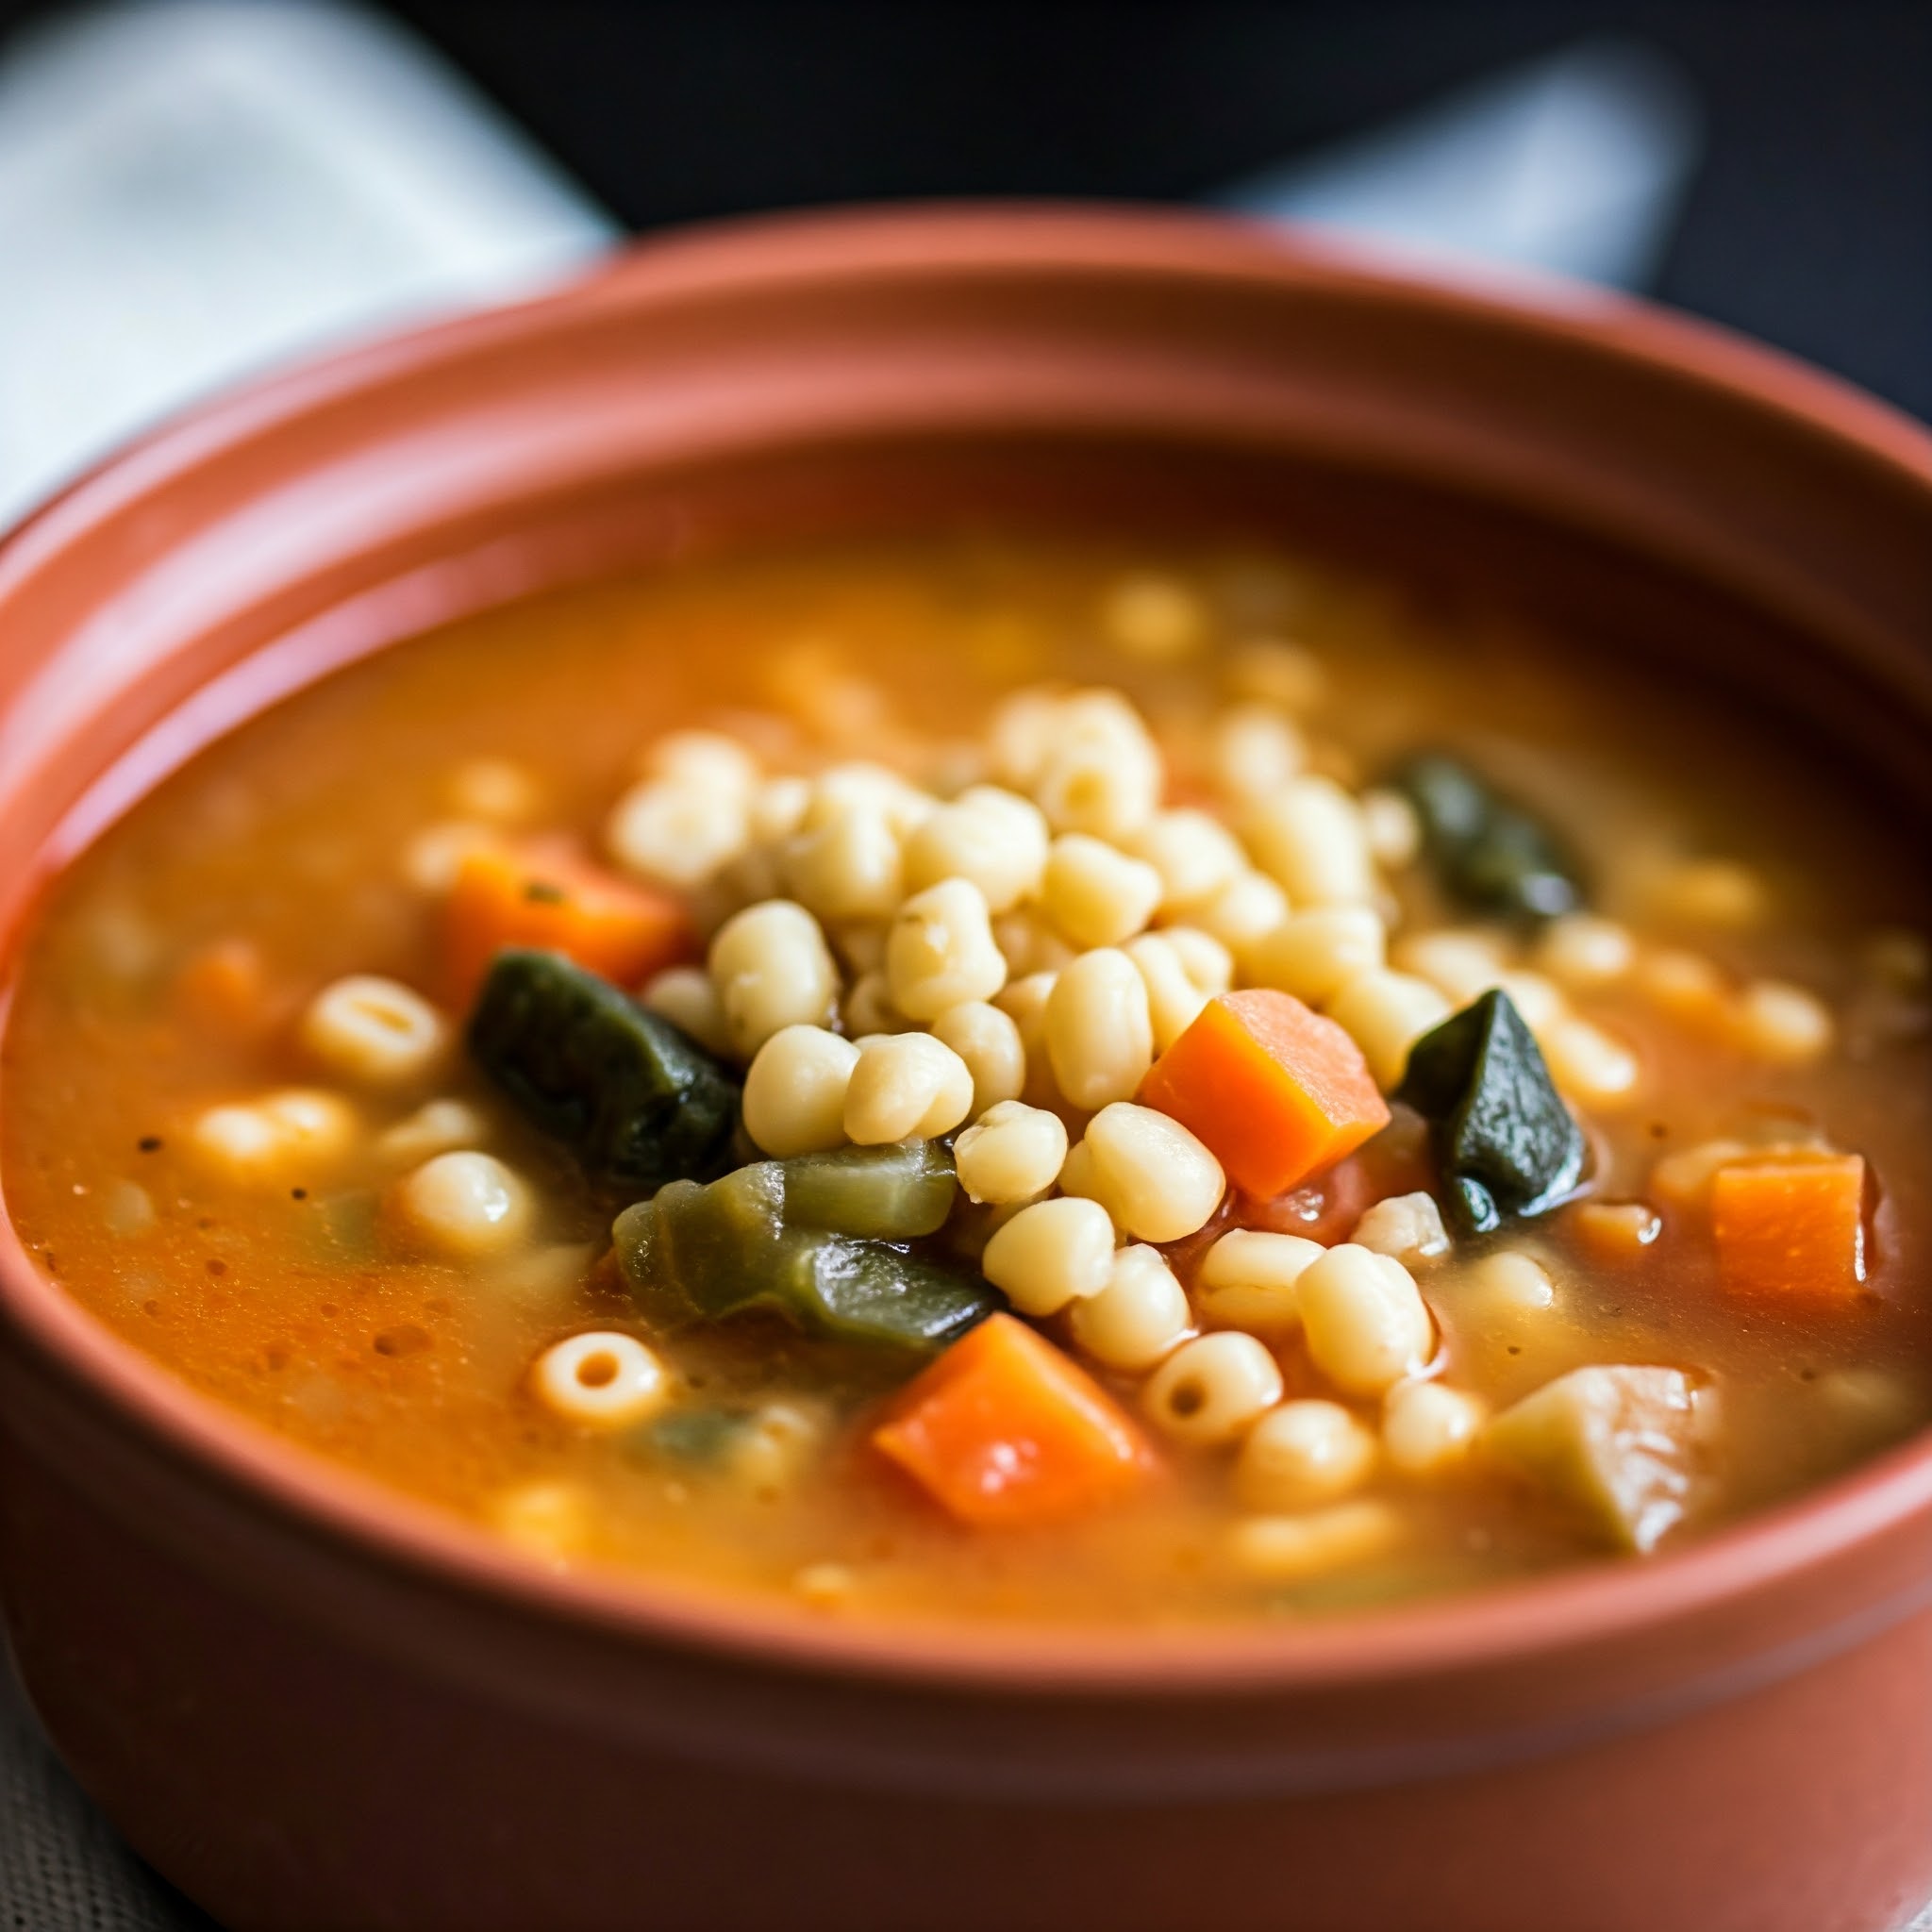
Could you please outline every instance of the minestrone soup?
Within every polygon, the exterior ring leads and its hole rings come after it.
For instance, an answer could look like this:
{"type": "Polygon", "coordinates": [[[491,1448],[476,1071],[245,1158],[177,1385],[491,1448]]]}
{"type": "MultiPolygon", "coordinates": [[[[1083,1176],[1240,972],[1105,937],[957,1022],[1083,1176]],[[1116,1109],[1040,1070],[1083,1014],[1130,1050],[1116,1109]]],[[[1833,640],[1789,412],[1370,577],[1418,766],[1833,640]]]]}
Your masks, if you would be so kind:
{"type": "Polygon", "coordinates": [[[1347,1609],[1617,1557],[1642,1561],[1896,1443],[1932,1414],[1926,1238],[1932,1113],[1925,898],[1907,830],[1780,736],[1671,673],[1281,555],[986,537],[808,547],[549,595],[458,624],[332,675],[211,747],[103,837],[57,888],[23,959],[4,1050],[7,1206],[39,1266],[96,1317],[203,1391],[313,1450],[477,1521],[548,1564],[605,1566],[790,1598],[816,1616],[1099,1621],[1285,1617],[1347,1609]]]}

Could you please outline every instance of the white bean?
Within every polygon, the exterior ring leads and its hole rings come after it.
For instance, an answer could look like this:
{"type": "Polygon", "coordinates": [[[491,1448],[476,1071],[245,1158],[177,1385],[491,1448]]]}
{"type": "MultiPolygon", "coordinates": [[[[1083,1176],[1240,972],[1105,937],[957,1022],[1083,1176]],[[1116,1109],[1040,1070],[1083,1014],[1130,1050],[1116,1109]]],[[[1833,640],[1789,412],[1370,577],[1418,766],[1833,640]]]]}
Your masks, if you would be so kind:
{"type": "Polygon", "coordinates": [[[1349,1239],[1355,1244],[1396,1259],[1411,1268],[1419,1261],[1434,1259],[1449,1252],[1451,1243],[1435,1199],[1427,1192],[1419,1191],[1382,1199],[1363,1213],[1349,1239]]]}
{"type": "Polygon", "coordinates": [[[508,758],[484,757],[464,761],[452,772],[445,787],[445,798],[452,808],[464,816],[503,825],[514,825],[532,818],[541,807],[541,788],[532,774],[524,766],[508,758]]]}
{"type": "Polygon", "coordinates": [[[928,1034],[913,1032],[888,1036],[874,1036],[861,1041],[845,1094],[842,1120],[846,1137],[858,1145],[884,1144],[912,1138],[930,1138],[946,1133],[966,1118],[973,1100],[973,1075],[958,1054],[928,1034]]]}
{"type": "Polygon", "coordinates": [[[1375,1499],[1357,1498],[1303,1514],[1256,1516],[1237,1524],[1229,1533],[1228,1555],[1237,1567],[1254,1576],[1276,1583],[1295,1582],[1378,1557],[1398,1545],[1406,1534],[1405,1520],[1391,1505],[1375,1499]]]}
{"type": "Polygon", "coordinates": [[[1097,949],[1081,955],[1057,977],[1045,1003],[1045,1041],[1054,1077],[1063,1096],[1074,1107],[1094,1110],[1113,1101],[1130,1098],[1153,1063],[1154,1048],[1151,1015],[1144,983],[1131,958],[1118,949],[1097,949]]]}
{"type": "Polygon", "coordinates": [[[1375,1435],[1343,1406],[1318,1398],[1286,1402],[1262,1416],[1245,1437],[1234,1472],[1234,1491],[1242,1507],[1260,1511],[1292,1510],[1333,1501],[1364,1483],[1374,1469],[1379,1446],[1375,1435]]]}
{"type": "Polygon", "coordinates": [[[613,858],[630,873],[654,883],[687,891],[711,879],[743,851],[751,836],[746,803],[741,796],[678,778],[647,778],[621,796],[606,826],[606,843],[613,858]]]}
{"type": "Polygon", "coordinates": [[[1297,1284],[1308,1266],[1327,1252],[1319,1242],[1285,1233],[1235,1229],[1218,1238],[1203,1258],[1194,1282],[1204,1320],[1215,1326],[1240,1329],[1260,1336],[1281,1338],[1293,1334],[1302,1326],[1297,1284]]]}
{"type": "Polygon", "coordinates": [[[525,1239],[535,1213],[528,1189],[512,1170],[490,1155],[474,1151],[454,1151],[435,1156],[404,1178],[396,1190],[395,1207],[410,1231],[434,1247],[453,1255],[469,1257],[505,1253],[525,1239]]]}
{"type": "Polygon", "coordinates": [[[991,1107],[958,1138],[954,1151],[958,1182],[973,1202],[1002,1205],[1031,1200],[1054,1185],[1069,1152],[1066,1125],[1055,1114],[1008,1098],[991,1107]]]}
{"type": "Polygon", "coordinates": [[[1382,1439],[1390,1463],[1408,1475],[1435,1474],[1466,1458],[1485,1418],[1486,1408],[1479,1399],[1435,1381],[1404,1381],[1390,1391],[1386,1400],[1382,1439]]]}
{"type": "Polygon", "coordinates": [[[1135,857],[1152,866],[1160,880],[1160,908],[1171,916],[1206,902],[1249,868],[1243,847],[1219,820],[1197,808],[1181,808],[1158,812],[1132,835],[1127,844],[1135,857]]]}
{"type": "Polygon", "coordinates": [[[1614,921],[1585,913],[1569,913],[1551,921],[1542,931],[1535,955],[1537,966],[1574,991],[1591,991],[1615,984],[1628,974],[1636,959],[1636,941],[1628,928],[1614,921]]]}
{"type": "Polygon", "coordinates": [[[1413,862],[1421,851],[1423,837],[1421,821],[1409,800],[1398,791],[1378,788],[1362,794],[1360,803],[1370,852],[1377,864],[1389,871],[1400,871],[1413,862]]]}
{"type": "Polygon", "coordinates": [[[1387,971],[1370,971],[1350,980],[1328,1005],[1327,1013],[1355,1040],[1379,1087],[1388,1091],[1400,1085],[1413,1043],[1450,1016],[1452,1007],[1433,986],[1414,975],[1387,971]]]}
{"type": "Polygon", "coordinates": [[[1191,981],[1209,995],[1226,992],[1234,983],[1235,962],[1229,946],[1216,936],[1189,923],[1165,925],[1161,934],[1175,955],[1191,981]]]}
{"type": "Polygon", "coordinates": [[[1297,1291],[1309,1355],[1318,1369],[1346,1393],[1375,1395],[1425,1366],[1434,1345],[1434,1324],[1411,1276],[1399,1262],[1356,1244],[1341,1244],[1328,1250],[1299,1276],[1297,1291]]]}
{"type": "Polygon", "coordinates": [[[1248,869],[1237,876],[1208,901],[1190,910],[1190,921],[1221,942],[1252,978],[1251,962],[1267,941],[1290,917],[1289,900],[1279,886],[1263,873],[1248,869]]]}
{"type": "Polygon", "coordinates": [[[1830,1050],[1836,1030],[1828,1008],[1804,988],[1765,978],[1749,983],[1738,997],[1735,1024],[1738,1040],[1751,1056],[1778,1067],[1801,1067],[1814,1063],[1830,1050]]]}
{"type": "Polygon", "coordinates": [[[1056,832],[1079,831],[1110,840],[1123,840],[1149,819],[1158,805],[1163,780],[1159,755],[1137,717],[1128,710],[1134,727],[1110,741],[1099,735],[1075,737],[1050,752],[1034,786],[1034,796],[1056,832]]]}
{"type": "Polygon", "coordinates": [[[1633,1098],[1640,1085],[1641,1064],[1635,1052],[1603,1027],[1579,1017],[1566,1016],[1539,1036],[1550,1076],[1562,1093],[1582,1107],[1600,1109],[1615,1107],[1633,1098]]]}
{"type": "Polygon", "coordinates": [[[989,724],[987,738],[993,767],[1009,786],[1024,789],[1032,787],[1044,768],[1059,732],[1064,695],[1058,691],[1035,689],[1017,691],[999,704],[989,724]]]}
{"type": "Polygon", "coordinates": [[[731,1036],[717,986],[707,970],[693,966],[676,966],[663,970],[647,982],[641,993],[641,1004],[663,1017],[708,1051],[722,1055],[731,1050],[731,1036]]]}
{"type": "Polygon", "coordinates": [[[1215,1213],[1226,1191],[1225,1175],[1217,1158],[1185,1125],[1160,1111],[1126,1102],[1114,1102],[1100,1109],[1089,1124],[1083,1144],[1088,1147],[1097,1196],[1124,1233],[1151,1243],[1174,1241],[1198,1231],[1215,1213]]]}
{"type": "Polygon", "coordinates": [[[1312,1006],[1325,1005],[1352,980],[1383,968],[1387,934],[1381,916],[1370,906],[1320,907],[1292,915],[1252,943],[1244,958],[1246,975],[1252,984],[1288,992],[1312,1006]]]}
{"type": "Polygon", "coordinates": [[[991,912],[1005,912],[1038,892],[1047,859],[1049,834],[1044,816],[1031,801],[999,787],[974,786],[931,814],[908,836],[905,849],[905,885],[916,892],[950,877],[968,879],[980,890],[991,912]]]}
{"type": "Polygon", "coordinates": [[[276,1185],[297,1172],[332,1163],[341,1158],[357,1136],[358,1122],[353,1109],[337,1095],[309,1090],[284,1090],[255,1102],[218,1106],[201,1114],[192,1131],[192,1144],[203,1164],[227,1180],[248,1186],[276,1185]]]}
{"type": "Polygon", "coordinates": [[[376,1141],[376,1153],[386,1161],[417,1163],[437,1154],[476,1145],[489,1135],[489,1124],[475,1108],[452,1097],[430,1100],[413,1113],[385,1130],[376,1141]]]}
{"type": "Polygon", "coordinates": [[[811,782],[810,795],[799,828],[806,833],[825,827],[853,811],[882,816],[896,839],[902,841],[938,808],[939,801],[897,773],[880,764],[858,760],[829,767],[811,782]]]}
{"type": "Polygon", "coordinates": [[[1485,991],[1500,984],[1507,967],[1503,946],[1489,934],[1449,928],[1409,935],[1395,949],[1394,958],[1400,969],[1427,980],[1457,1008],[1471,1003],[1485,991]]]}
{"type": "Polygon", "coordinates": [[[1200,597],[1184,584],[1169,577],[1141,571],[1122,577],[1109,587],[1101,604],[1100,625],[1108,640],[1125,656],[1149,663],[1172,663],[1197,654],[1208,641],[1208,614],[1200,597]]]}
{"type": "Polygon", "coordinates": [[[1307,756],[1306,741],[1296,725],[1270,705],[1251,703],[1230,707],[1215,719],[1209,741],[1209,763],[1217,785],[1232,803],[1255,806],[1277,792],[1303,769],[1307,756]]]}
{"type": "Polygon", "coordinates": [[[1042,908],[1063,937],[1081,949],[1113,945],[1142,930],[1161,899],[1161,878],[1152,866],[1128,856],[1105,840],[1076,833],[1057,838],[1050,848],[1041,886],[1042,908]]]}
{"type": "Polygon", "coordinates": [[[799,1024],[782,1028],[759,1047],[746,1074],[742,1094],[742,1115],[746,1132],[760,1150],[779,1159],[831,1149],[844,1144],[843,1116],[847,1092],[860,1052],[852,1042],[822,1027],[799,1024]]]}
{"type": "Polygon", "coordinates": [[[1105,1209],[1092,1201],[1064,1196],[1025,1206],[992,1235],[980,1259],[985,1278],[1003,1291],[1019,1312],[1038,1318],[1053,1315],[1071,1302],[1099,1294],[1110,1280],[1115,1245],[1114,1227],[1105,1209]]]}
{"type": "Polygon", "coordinates": [[[782,846],[781,867],[786,885],[797,899],[822,920],[883,919],[894,913],[904,894],[901,840],[884,808],[855,804],[815,824],[809,810],[803,827],[782,846]]]}
{"type": "Polygon", "coordinates": [[[1017,1023],[998,1007],[976,1000],[955,1005],[939,1014],[930,1026],[934,1036],[959,1055],[972,1074],[974,1085],[973,1113],[976,1118],[1000,1102],[1017,1100],[1026,1088],[1026,1052],[1017,1023]]]}
{"type": "Polygon", "coordinates": [[[914,1024],[892,1006],[884,972],[865,972],[853,981],[841,1005],[841,1020],[847,1036],[854,1039],[872,1034],[895,1033],[909,1030],[914,1024]]]}
{"type": "Polygon", "coordinates": [[[747,908],[727,921],[711,941],[708,962],[734,1049],[747,1060],[773,1033],[789,1024],[824,1024],[830,1017],[839,989],[837,970],[818,922],[801,905],[775,899],[747,908]]]}
{"type": "Polygon", "coordinates": [[[1360,809],[1354,798],[1330,778],[1309,774],[1293,780],[1254,809],[1246,824],[1247,843],[1260,868],[1276,879],[1293,902],[1306,906],[1368,902],[1377,888],[1360,809]]]}
{"type": "Polygon", "coordinates": [[[683,729],[663,735],[647,747],[640,763],[647,775],[676,781],[735,798],[748,807],[759,789],[761,774],[758,758],[736,739],[720,732],[702,729],[683,729]]]}
{"type": "Polygon", "coordinates": [[[886,973],[893,1005],[911,1019],[928,1021],[962,1002],[988,1002],[1005,986],[1008,963],[993,941],[986,899],[978,887],[966,878],[948,878],[914,895],[902,906],[890,929],[886,951],[886,973]]]}
{"type": "Polygon", "coordinates": [[[1117,1252],[1107,1287],[1098,1295],[1074,1303],[1070,1319],[1074,1341],[1090,1355],[1108,1366],[1131,1374],[1149,1370],[1191,1335],[1192,1322],[1188,1297],[1163,1257],[1153,1246],[1134,1245],[1117,1252]]]}
{"type": "Polygon", "coordinates": [[[1156,1053],[1164,1052],[1195,1020],[1210,997],[1187,974],[1177,951],[1165,933],[1149,933],[1131,940],[1124,949],[1141,973],[1147,993],[1156,1053]]]}

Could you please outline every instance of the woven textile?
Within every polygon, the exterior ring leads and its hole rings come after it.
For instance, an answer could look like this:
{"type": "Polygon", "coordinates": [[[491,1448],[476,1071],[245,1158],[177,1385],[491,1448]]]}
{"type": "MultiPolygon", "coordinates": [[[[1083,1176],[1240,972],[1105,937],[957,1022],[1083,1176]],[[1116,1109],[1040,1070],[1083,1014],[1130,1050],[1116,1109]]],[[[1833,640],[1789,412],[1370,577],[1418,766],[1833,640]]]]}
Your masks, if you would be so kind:
{"type": "Polygon", "coordinates": [[[59,1765],[38,1730],[4,1653],[0,1653],[0,1932],[215,1932],[214,1924],[158,1882],[125,1847],[59,1765]]]}

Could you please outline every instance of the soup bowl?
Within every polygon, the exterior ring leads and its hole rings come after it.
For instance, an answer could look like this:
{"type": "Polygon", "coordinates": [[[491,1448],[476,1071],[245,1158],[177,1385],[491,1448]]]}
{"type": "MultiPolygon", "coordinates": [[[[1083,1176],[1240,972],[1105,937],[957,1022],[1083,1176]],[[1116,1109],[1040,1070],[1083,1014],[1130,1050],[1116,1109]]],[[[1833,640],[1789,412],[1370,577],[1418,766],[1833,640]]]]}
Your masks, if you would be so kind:
{"type": "MultiPolygon", "coordinates": [[[[529,1928],[947,1927],[1649,1928],[1881,1928],[1905,1919],[1932,1885],[1932,1448],[1918,1443],[1688,1550],[1421,1606],[1275,1625],[1168,1629],[871,1624],[531,1560],[354,1471],[325,1464],[192,1392],[66,1301],[0,1221],[0,1586],[18,1670],[61,1756],[142,1857],[231,1927],[529,1928]]],[[[1253,527],[1410,573],[1501,585],[1585,650],[1637,648],[1767,714],[1890,812],[1932,819],[1932,439],[1879,406],[1757,350],[1620,299],[1539,283],[1489,292],[1381,272],[1335,248],[1179,216],[1035,208],[867,214],[764,222],[648,245],[558,296],[372,347],[215,403],[86,477],[0,547],[0,934],[12,956],[47,878],[198,744],[333,667],[451,617],[572,580],[805,534],[916,528],[960,517],[1253,527]]]]}

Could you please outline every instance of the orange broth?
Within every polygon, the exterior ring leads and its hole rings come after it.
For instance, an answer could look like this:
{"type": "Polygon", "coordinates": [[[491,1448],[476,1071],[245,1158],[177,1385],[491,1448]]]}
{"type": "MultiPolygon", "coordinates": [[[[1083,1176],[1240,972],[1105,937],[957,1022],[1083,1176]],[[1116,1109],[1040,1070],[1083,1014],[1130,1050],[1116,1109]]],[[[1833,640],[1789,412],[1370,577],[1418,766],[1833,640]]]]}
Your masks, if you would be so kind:
{"type": "MultiPolygon", "coordinates": [[[[1403,1527],[1393,1543],[1303,1575],[1255,1577],[1226,1560],[1229,1451],[1166,1448],[1162,1477],[1124,1503],[1047,1527],[987,1533],[958,1524],[869,1447],[865,1427],[908,1365],[753,1316],[664,1341],[681,1414],[728,1414],[780,1395],[824,1433],[810,1460],[719,1458],[705,1431],[587,1433],[532,1398],[529,1366],[549,1343],[589,1326],[660,1339],[606,1259],[612,1208],[463,1057],[405,1092],[347,1092],[360,1126],[350,1150],[271,1188],[235,1186],[195,1159],[190,1130],[204,1109],[283,1086],[327,1087],[295,1035],[306,1003],[341,974],[376,973],[442,997],[425,827],[492,819],[600,850],[602,823],[653,737],[692,724],[737,733],[780,770],[858,756],[929,774],[947,764],[1015,686],[1056,678],[1121,688],[1143,709],[1169,758],[1171,799],[1202,792],[1191,773],[1210,709],[1232,687],[1273,680],[1323,768],[1356,785],[1416,744],[1453,746],[1558,827],[1587,865],[1593,908],[1634,933],[1641,959],[1689,951],[1717,990],[1665,996],[1637,972],[1568,995],[1572,1008],[1637,1052],[1642,1082],[1624,1105],[1585,1116],[1595,1159],[1586,1200],[1648,1204],[1660,1229],[1641,1245],[1576,1203],[1511,1233],[1557,1287],[1553,1307],[1512,1311],[1477,1281],[1478,1241],[1419,1276],[1457,1381],[1493,1412],[1583,1362],[1667,1362],[1715,1393],[1693,1506],[1662,1548],[1793,1494],[1903,1438],[1932,1414],[1927,1252],[1932,1106],[1918,868],[1899,828],[1757,724],[1641,664],[1585,663],[1555,639],[1294,559],[1080,541],[932,538],[712,562],[541,597],[454,625],[331,675],[209,747],[107,833],[58,882],[22,959],[5,1045],[0,1162],[9,1213],[37,1263],[92,1315],[200,1391],[305,1447],[507,1534],[540,1557],[791,1596],[822,1615],[1123,1622],[1296,1615],[1480,1585],[1602,1556],[1574,1516],[1476,1455],[1444,1474],[1376,1469],[1354,1498],[1388,1502],[1403,1527]],[[1864,1291],[1839,1306],[1745,1302],[1721,1292],[1707,1214],[1657,1197],[1657,1159],[1713,1140],[1820,1139],[1864,1156],[1871,1180],[1864,1291]],[[436,1096],[466,1102],[539,1202],[536,1228],[515,1252],[474,1263],[425,1254],[396,1227],[384,1132],[436,1096]],[[1809,989],[1833,1015],[1831,1051],[1788,1067],[1746,1052],[1726,1019],[1742,985],[1764,975],[1809,989]],[[1170,662],[1123,651],[1094,615],[1121,573],[1153,571],[1185,588],[1208,624],[1170,662]],[[1751,889],[1699,908],[1689,860],[1740,868],[1751,889]]],[[[1391,871],[1408,926],[1452,918],[1422,868],[1391,871]]],[[[1277,1349],[1289,1393],[1323,1391],[1301,1350],[1277,1349]]],[[[1098,1372],[1129,1409],[1134,1381],[1098,1372]]]]}

